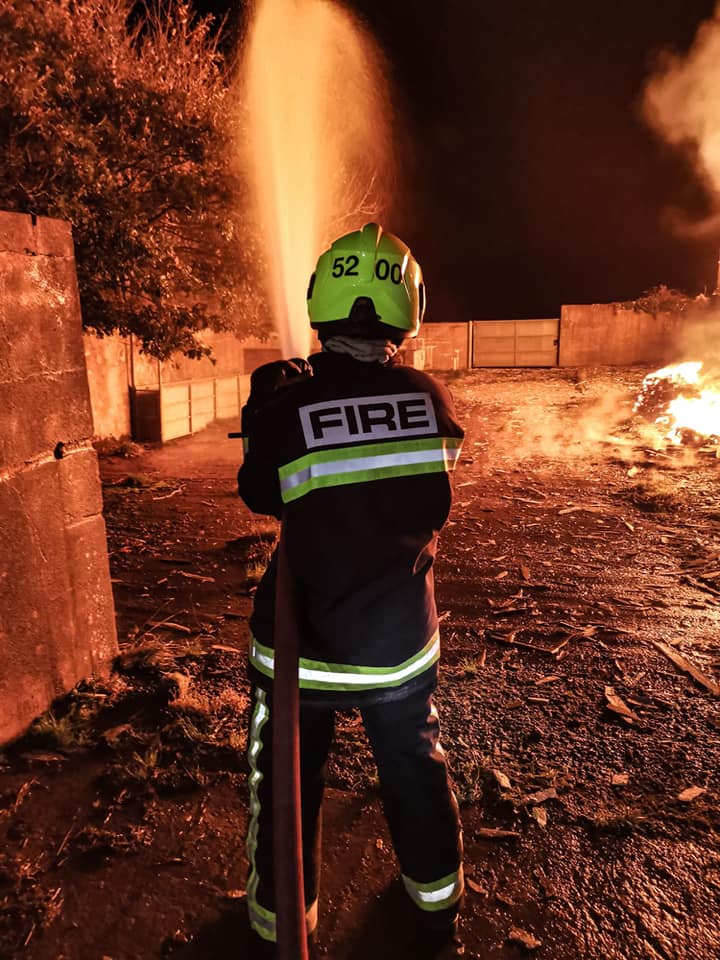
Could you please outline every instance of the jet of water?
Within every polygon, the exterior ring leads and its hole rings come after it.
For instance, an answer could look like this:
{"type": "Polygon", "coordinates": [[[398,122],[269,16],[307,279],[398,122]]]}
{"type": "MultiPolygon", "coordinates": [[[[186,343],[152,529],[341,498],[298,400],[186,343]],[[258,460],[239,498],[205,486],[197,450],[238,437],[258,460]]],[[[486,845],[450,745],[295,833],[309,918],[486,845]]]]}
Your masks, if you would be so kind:
{"type": "Polygon", "coordinates": [[[284,356],[307,356],[312,339],[306,309],[306,290],[319,253],[336,237],[371,220],[384,220],[393,191],[390,140],[390,103],[381,54],[371,36],[350,12],[332,0],[255,0],[244,45],[240,86],[243,114],[241,153],[253,191],[255,221],[262,240],[263,257],[262,272],[284,356]]]}

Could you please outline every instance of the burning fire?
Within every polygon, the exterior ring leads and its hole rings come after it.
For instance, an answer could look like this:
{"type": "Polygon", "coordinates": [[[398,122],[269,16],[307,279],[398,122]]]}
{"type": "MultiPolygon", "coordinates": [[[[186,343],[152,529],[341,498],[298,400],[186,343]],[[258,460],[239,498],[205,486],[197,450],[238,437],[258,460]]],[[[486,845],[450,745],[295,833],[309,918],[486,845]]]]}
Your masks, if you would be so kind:
{"type": "Polygon", "coordinates": [[[644,378],[640,393],[632,410],[651,418],[665,430],[664,438],[675,446],[691,440],[720,440],[720,389],[706,382],[707,378],[701,372],[704,363],[693,361],[668,366],[649,374],[644,378]]]}

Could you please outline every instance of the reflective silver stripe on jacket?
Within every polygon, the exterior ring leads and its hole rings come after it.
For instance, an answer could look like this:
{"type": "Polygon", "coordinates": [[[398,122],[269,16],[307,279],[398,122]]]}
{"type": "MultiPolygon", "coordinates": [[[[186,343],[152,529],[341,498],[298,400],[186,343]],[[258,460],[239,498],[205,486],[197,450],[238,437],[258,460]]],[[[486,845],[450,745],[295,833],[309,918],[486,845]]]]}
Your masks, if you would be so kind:
{"type": "Polygon", "coordinates": [[[312,490],[326,487],[370,481],[387,478],[453,471],[460,454],[463,441],[457,438],[430,437],[314,451],[281,467],[278,472],[283,502],[287,503],[300,498],[312,490]]]}

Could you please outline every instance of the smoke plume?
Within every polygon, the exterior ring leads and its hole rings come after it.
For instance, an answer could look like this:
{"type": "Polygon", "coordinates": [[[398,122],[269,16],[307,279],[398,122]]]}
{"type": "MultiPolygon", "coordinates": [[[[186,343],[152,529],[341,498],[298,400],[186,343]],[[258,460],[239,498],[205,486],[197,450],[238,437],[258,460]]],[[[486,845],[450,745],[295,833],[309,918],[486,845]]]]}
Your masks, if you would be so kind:
{"type": "Polygon", "coordinates": [[[643,110],[648,123],[671,145],[690,151],[697,172],[706,188],[715,209],[714,214],[699,223],[691,224],[676,211],[672,214],[673,225],[683,233],[690,233],[699,238],[720,230],[720,2],[713,16],[702,24],[689,51],[685,54],[665,52],[647,86],[643,98],[643,110]]]}

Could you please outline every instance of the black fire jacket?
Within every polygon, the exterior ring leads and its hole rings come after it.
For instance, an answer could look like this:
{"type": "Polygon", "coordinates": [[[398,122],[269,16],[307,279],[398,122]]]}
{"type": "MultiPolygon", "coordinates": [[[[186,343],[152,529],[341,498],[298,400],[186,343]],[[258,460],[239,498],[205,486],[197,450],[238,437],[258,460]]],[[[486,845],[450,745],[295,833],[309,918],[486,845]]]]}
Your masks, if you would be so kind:
{"type": "MultiPolygon", "coordinates": [[[[239,494],[252,511],[282,517],[289,566],[298,588],[302,613],[299,679],[301,699],[341,706],[362,705],[403,697],[419,686],[432,684],[436,678],[439,642],[432,569],[438,533],[447,518],[452,498],[448,473],[456,465],[463,438],[447,389],[427,374],[392,362],[386,365],[358,361],[346,355],[322,353],[309,358],[315,375],[283,389],[251,419],[244,462],[238,474],[239,494]]],[[[250,671],[254,681],[271,690],[274,667],[273,635],[274,623],[275,565],[274,557],[258,588],[251,622],[250,671]]]]}

